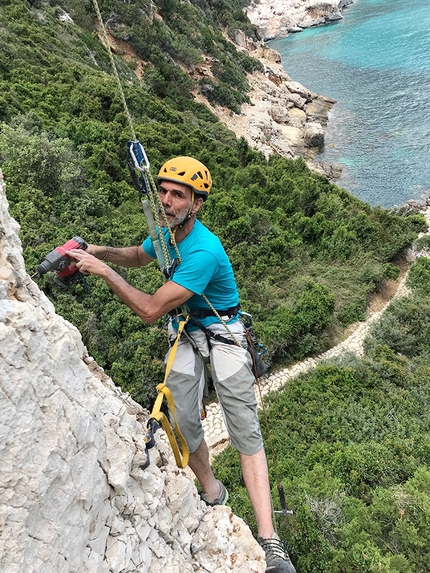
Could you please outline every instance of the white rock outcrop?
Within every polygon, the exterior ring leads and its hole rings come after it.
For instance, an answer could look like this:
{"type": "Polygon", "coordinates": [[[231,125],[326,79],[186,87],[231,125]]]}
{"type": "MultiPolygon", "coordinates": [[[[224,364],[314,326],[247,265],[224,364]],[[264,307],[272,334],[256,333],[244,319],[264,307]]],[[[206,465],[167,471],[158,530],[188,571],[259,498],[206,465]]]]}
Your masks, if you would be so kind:
{"type": "Polygon", "coordinates": [[[240,115],[233,114],[217,106],[211,110],[239,137],[243,136],[251,146],[261,152],[267,157],[274,153],[281,156],[294,159],[300,156],[310,160],[315,155],[315,148],[322,146],[324,142],[324,132],[323,127],[327,124],[329,112],[336,100],[312,92],[298,82],[292,80],[282,67],[281,58],[278,52],[263,45],[257,45],[249,39],[247,50],[248,54],[260,60],[264,69],[248,75],[248,79],[251,89],[249,96],[251,104],[242,103],[240,115]]]}
{"type": "Polygon", "coordinates": [[[245,12],[252,23],[258,27],[262,36],[265,41],[273,38],[285,36],[290,32],[296,32],[306,28],[323,24],[343,18],[342,17],[342,9],[353,2],[353,0],[252,0],[249,6],[245,7],[245,12]]]}
{"type": "Polygon", "coordinates": [[[208,508],[201,502],[193,482],[186,473],[173,466],[171,453],[161,431],[157,433],[157,447],[151,450],[151,465],[144,471],[140,466],[144,458],[144,436],[147,413],[113,383],[88,355],[76,328],[56,314],[52,304],[25,272],[17,223],[10,217],[0,170],[0,559],[0,572],[5,573],[115,573],[138,572],[189,573],[201,571],[262,573],[265,568],[263,554],[246,525],[226,507],[208,508]]]}

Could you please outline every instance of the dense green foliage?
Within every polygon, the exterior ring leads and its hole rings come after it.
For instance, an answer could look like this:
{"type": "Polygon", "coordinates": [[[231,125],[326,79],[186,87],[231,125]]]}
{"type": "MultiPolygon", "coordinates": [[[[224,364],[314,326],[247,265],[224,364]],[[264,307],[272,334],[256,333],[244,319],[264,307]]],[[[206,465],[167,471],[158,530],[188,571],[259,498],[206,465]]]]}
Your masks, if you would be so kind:
{"type": "MultiPolygon", "coordinates": [[[[284,487],[288,505],[295,510],[295,517],[279,517],[278,522],[281,534],[290,544],[292,556],[300,573],[427,573],[430,569],[430,335],[430,301],[418,286],[413,295],[394,301],[366,340],[364,359],[347,356],[325,364],[289,382],[280,394],[269,396],[266,405],[280,480],[284,487]]],[[[231,491],[232,509],[252,522],[253,517],[240,476],[236,453],[230,448],[217,457],[215,468],[217,475],[231,491]]],[[[419,259],[412,269],[410,282],[415,283],[425,269],[429,269],[429,261],[419,259]]],[[[277,477],[267,446],[272,483],[277,484],[277,477]]],[[[279,507],[278,496],[274,485],[273,497],[279,507]]]]}
{"type": "MultiPolygon", "coordinates": [[[[243,307],[254,315],[258,334],[268,348],[267,358],[273,363],[293,361],[327,348],[340,328],[364,317],[369,296],[385,280],[396,276],[397,271],[390,260],[426,226],[422,216],[398,217],[363,203],[309,170],[302,160],[293,161],[273,156],[268,161],[223,126],[204,105],[193,102],[181,68],[176,65],[171,53],[179,54],[180,48],[166,45],[173,38],[180,39],[179,25],[199,58],[211,53],[218,61],[216,67],[226,82],[240,76],[227,63],[239,65],[244,73],[256,65],[237,53],[224,36],[240,27],[254,33],[234,0],[216,3],[159,2],[160,15],[172,9],[176,17],[163,18],[169,27],[153,15],[145,2],[119,3],[107,0],[101,3],[102,12],[112,16],[111,27],[116,35],[130,41],[139,55],[149,57],[138,49],[138,39],[161,57],[148,67],[144,81],[140,81],[120,58],[116,58],[135,131],[150,157],[154,176],[162,162],[175,155],[194,155],[209,166],[214,180],[214,190],[201,212],[201,220],[223,240],[235,270],[243,307]],[[167,91],[157,89],[165,60],[177,76],[163,76],[167,91]],[[201,17],[192,19],[190,11],[198,10],[201,17]]],[[[130,130],[114,77],[110,72],[108,55],[95,34],[92,4],[68,0],[62,5],[8,0],[0,5],[0,164],[4,172],[11,212],[20,224],[27,270],[31,273],[46,253],[77,234],[92,243],[125,246],[138,243],[146,236],[146,224],[126,167],[126,146],[130,130]],[[59,21],[63,8],[70,11],[77,24],[59,21]]],[[[54,303],[58,312],[78,326],[92,355],[135,399],[150,407],[156,382],[161,381],[166,343],[161,323],[148,327],[115,298],[103,282],[95,278],[64,291],[50,274],[38,282],[54,303]]],[[[132,285],[152,293],[162,282],[157,268],[118,270],[132,285]]]]}

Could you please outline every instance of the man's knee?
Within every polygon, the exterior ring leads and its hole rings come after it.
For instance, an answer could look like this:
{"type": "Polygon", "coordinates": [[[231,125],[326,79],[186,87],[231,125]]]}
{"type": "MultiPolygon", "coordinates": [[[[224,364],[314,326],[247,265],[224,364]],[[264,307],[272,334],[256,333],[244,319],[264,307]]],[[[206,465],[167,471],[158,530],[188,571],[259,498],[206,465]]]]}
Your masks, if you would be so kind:
{"type": "MultiPolygon", "coordinates": [[[[197,421],[195,417],[191,415],[189,410],[183,411],[179,410],[175,410],[176,422],[188,446],[189,452],[192,453],[196,451],[204,437],[204,432],[199,418],[197,421]]],[[[172,415],[170,412],[170,418],[172,423],[172,415]]]]}

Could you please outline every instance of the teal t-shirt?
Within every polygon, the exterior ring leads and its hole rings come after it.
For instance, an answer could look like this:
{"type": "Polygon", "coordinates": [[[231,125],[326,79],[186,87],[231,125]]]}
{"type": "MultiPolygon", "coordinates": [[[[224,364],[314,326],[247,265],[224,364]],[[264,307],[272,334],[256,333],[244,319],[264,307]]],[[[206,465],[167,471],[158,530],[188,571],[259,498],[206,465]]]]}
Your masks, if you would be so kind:
{"type": "MultiPolygon", "coordinates": [[[[186,303],[191,310],[198,309],[206,309],[210,308],[201,295],[204,294],[216,310],[226,310],[239,304],[239,297],[232,267],[227,255],[218,237],[208,230],[200,221],[196,220],[191,231],[177,246],[181,256],[181,262],[177,267],[171,280],[183,287],[195,293],[186,303]]],[[[144,251],[153,258],[157,257],[149,236],[142,244],[144,251]]],[[[177,257],[176,251],[169,243],[168,229],[163,229],[170,255],[172,259],[177,257]]],[[[198,319],[205,327],[219,320],[214,316],[198,319]]]]}

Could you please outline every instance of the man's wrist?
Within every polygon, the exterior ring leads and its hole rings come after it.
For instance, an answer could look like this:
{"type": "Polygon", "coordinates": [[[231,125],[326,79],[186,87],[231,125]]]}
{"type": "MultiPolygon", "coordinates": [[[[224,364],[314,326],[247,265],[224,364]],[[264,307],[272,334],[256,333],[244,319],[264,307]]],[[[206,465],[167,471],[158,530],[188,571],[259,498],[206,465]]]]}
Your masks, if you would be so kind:
{"type": "Polygon", "coordinates": [[[103,248],[103,252],[100,254],[98,258],[103,261],[105,262],[109,262],[109,260],[111,252],[110,253],[111,248],[108,246],[104,246],[103,248]]]}

